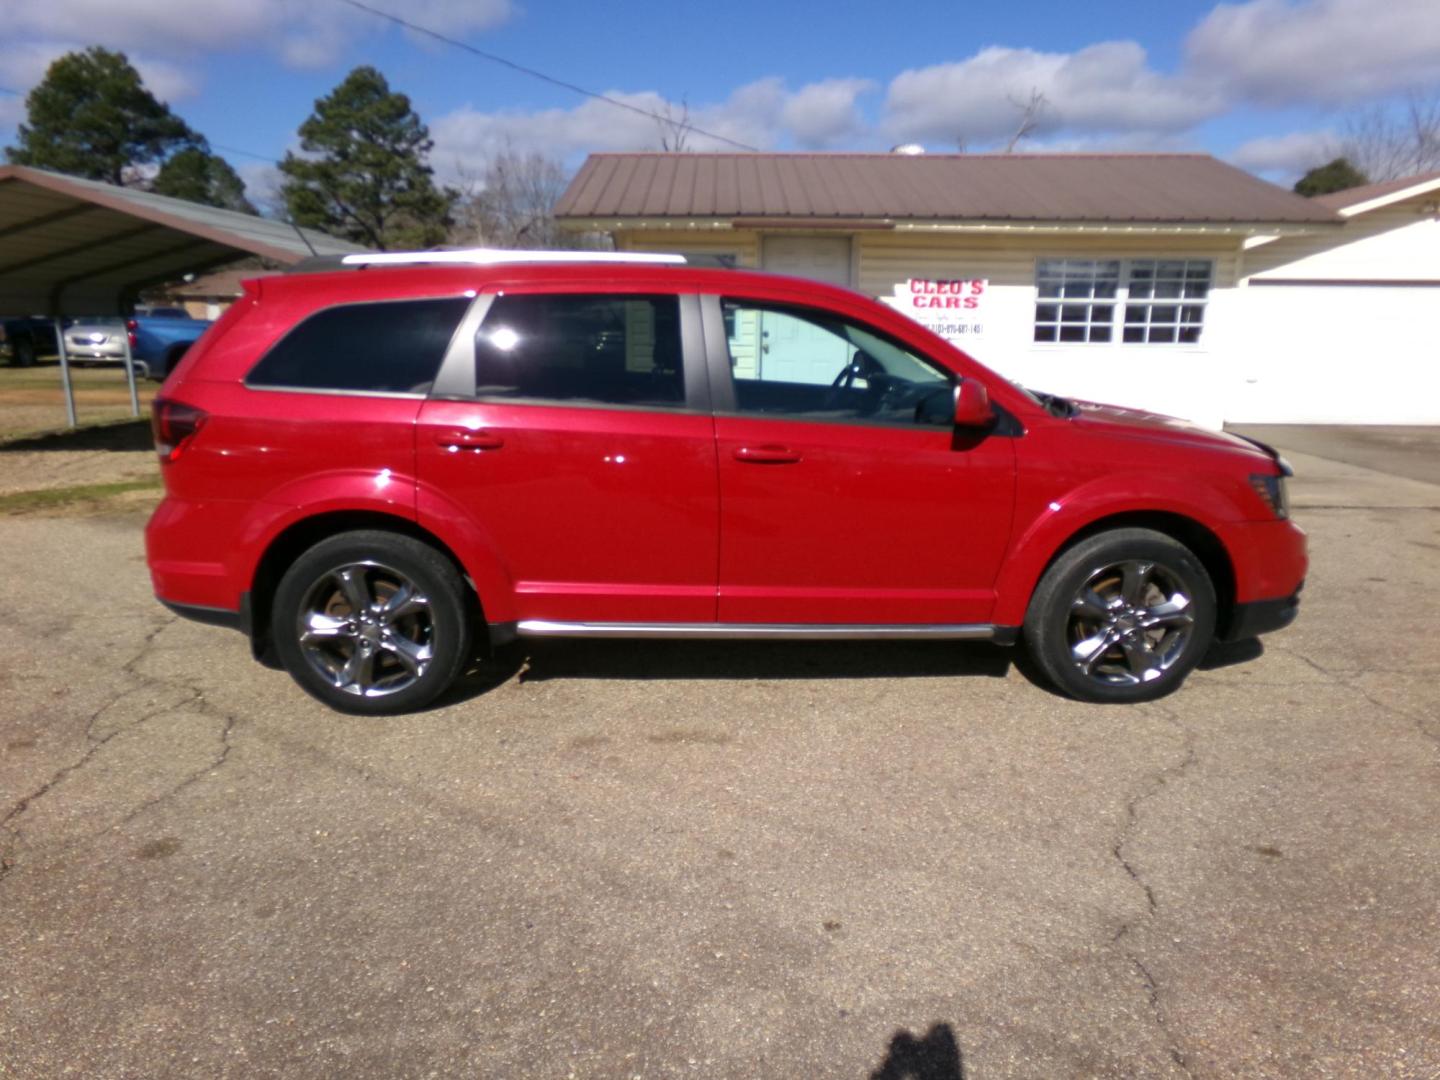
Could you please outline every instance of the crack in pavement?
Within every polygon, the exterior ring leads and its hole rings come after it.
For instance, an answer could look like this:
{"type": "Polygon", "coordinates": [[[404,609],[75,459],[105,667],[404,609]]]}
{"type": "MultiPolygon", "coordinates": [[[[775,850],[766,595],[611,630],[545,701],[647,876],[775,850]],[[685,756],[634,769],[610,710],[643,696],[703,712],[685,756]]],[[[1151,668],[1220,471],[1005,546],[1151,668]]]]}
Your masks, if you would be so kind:
{"type": "MultiPolygon", "coordinates": [[[[1160,906],[1153,887],[1127,858],[1124,850],[1131,834],[1138,824],[1141,804],[1155,797],[1172,781],[1181,777],[1198,762],[1195,733],[1183,724],[1173,711],[1153,702],[1147,708],[1159,715],[1182,735],[1185,754],[1178,763],[1168,765],[1156,772],[1145,789],[1134,795],[1126,804],[1126,821],[1111,849],[1112,855],[1133,882],[1143,890],[1147,906],[1145,919],[1154,919],[1160,912],[1160,906]]],[[[1127,919],[1113,935],[1111,942],[1130,963],[1141,977],[1156,1024],[1168,1041],[1167,1051],[1172,1060],[1192,1080],[1194,1075],[1174,1033],[1169,1027],[1162,1004],[1159,983],[1134,950],[1122,943],[1136,923],[1127,919]]]]}
{"type": "MultiPolygon", "coordinates": [[[[1436,750],[1440,752],[1440,732],[1432,731],[1426,726],[1427,715],[1419,713],[1414,713],[1379,700],[1363,687],[1355,684],[1347,676],[1328,668],[1296,649],[1277,646],[1278,650],[1287,653],[1344,688],[1352,691],[1380,710],[1402,719],[1411,721],[1418,734],[1424,739],[1435,743],[1436,750]]],[[[1356,670],[1357,675],[1385,673],[1382,669],[1361,668],[1356,670]]],[[[1407,674],[1423,673],[1423,671],[1393,672],[1407,674]]]]}
{"type": "Polygon", "coordinates": [[[222,766],[227,760],[232,746],[231,735],[236,723],[234,716],[216,709],[208,704],[201,689],[191,684],[163,679],[140,672],[139,666],[149,656],[161,634],[180,620],[172,615],[146,633],[137,652],[119,670],[138,684],[125,687],[91,712],[86,723],[84,734],[89,746],[79,758],[58,770],[41,785],[17,801],[0,819],[0,828],[9,834],[9,843],[0,854],[0,885],[19,862],[17,855],[24,831],[14,822],[66,779],[83,769],[110,743],[120,735],[135,730],[150,721],[185,708],[196,707],[221,719],[220,751],[214,760],[187,776],[163,794],[147,800],[105,829],[76,838],[55,848],[56,853],[62,853],[91,840],[105,831],[123,826],[154,806],[172,797],[222,766]],[[148,687],[187,691],[190,696],[149,711],[103,735],[95,735],[95,728],[101,717],[128,696],[148,687]]]}

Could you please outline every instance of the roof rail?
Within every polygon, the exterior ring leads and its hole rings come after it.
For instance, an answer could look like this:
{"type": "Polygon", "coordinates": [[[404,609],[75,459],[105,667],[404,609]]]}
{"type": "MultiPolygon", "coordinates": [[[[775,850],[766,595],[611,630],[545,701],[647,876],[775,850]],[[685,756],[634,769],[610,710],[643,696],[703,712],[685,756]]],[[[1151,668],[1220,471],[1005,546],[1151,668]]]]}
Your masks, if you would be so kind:
{"type": "Polygon", "coordinates": [[[389,266],[439,264],[489,265],[512,263],[600,263],[683,264],[687,261],[683,255],[627,252],[553,251],[531,251],[485,248],[407,252],[365,253],[343,256],[342,263],[348,266],[389,266]]]}

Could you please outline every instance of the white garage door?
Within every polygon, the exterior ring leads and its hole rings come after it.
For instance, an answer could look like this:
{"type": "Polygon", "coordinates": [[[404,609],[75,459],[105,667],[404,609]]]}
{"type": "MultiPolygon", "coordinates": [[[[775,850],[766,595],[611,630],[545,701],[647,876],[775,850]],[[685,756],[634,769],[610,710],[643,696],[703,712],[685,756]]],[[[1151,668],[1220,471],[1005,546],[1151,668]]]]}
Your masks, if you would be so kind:
{"type": "Polygon", "coordinates": [[[1440,424],[1440,287],[1420,286],[1292,285],[1252,286],[1237,291],[1234,330],[1225,340],[1233,350],[1237,379],[1225,417],[1232,422],[1305,423],[1440,424]]]}

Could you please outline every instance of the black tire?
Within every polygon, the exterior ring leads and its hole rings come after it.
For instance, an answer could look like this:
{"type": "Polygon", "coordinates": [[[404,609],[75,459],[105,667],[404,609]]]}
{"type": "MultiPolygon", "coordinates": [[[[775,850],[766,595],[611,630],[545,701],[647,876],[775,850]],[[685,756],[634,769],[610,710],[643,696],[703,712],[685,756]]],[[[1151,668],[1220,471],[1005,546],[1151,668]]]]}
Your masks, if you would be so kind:
{"type": "Polygon", "coordinates": [[[1131,703],[1153,700],[1175,691],[1207,651],[1213,639],[1217,606],[1213,583],[1199,559],[1188,548],[1164,533],[1138,528],[1124,528],[1094,535],[1061,554],[1045,573],[1031,598],[1023,630],[1029,654],[1049,681],[1064,693],[1079,700],[1108,703],[1131,703]]]}
{"type": "Polygon", "coordinates": [[[33,341],[28,338],[20,338],[14,344],[14,365],[21,367],[29,367],[34,365],[36,361],[36,351],[33,341]]]}
{"type": "Polygon", "coordinates": [[[272,607],[271,636],[279,660],[302,688],[336,710],[365,715],[397,714],[423,708],[452,685],[471,657],[473,613],[465,585],[452,562],[436,549],[414,538],[379,530],[358,530],[333,536],[308,549],[289,567],[277,587],[272,607]],[[412,589],[408,604],[403,588],[412,589]],[[307,627],[309,640],[301,641],[307,627]]]}

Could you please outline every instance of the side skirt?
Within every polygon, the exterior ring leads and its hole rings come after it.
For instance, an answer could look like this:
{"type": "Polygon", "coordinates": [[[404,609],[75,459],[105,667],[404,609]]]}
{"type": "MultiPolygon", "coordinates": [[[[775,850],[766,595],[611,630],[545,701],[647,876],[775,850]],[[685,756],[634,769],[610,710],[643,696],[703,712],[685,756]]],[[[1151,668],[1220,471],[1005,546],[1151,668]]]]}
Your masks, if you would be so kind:
{"type": "Polygon", "coordinates": [[[983,624],[772,624],[566,622],[546,620],[524,620],[504,627],[492,627],[492,639],[563,637],[651,639],[664,638],[704,640],[720,639],[853,640],[897,639],[920,640],[967,640],[1014,644],[1017,628],[983,624]]]}

